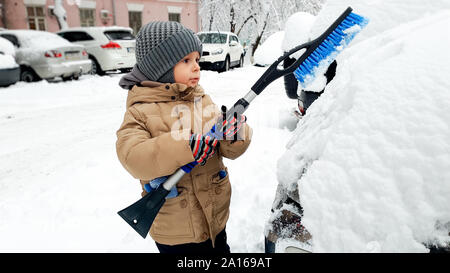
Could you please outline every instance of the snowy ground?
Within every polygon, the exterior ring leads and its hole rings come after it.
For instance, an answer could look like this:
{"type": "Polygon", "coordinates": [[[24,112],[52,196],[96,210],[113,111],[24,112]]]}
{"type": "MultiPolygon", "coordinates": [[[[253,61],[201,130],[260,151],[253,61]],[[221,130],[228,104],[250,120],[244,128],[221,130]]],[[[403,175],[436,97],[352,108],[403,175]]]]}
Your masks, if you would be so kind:
{"type": "MultiPolygon", "coordinates": [[[[122,122],[127,92],[117,86],[120,74],[104,76],[84,76],[79,81],[52,83],[45,82],[27,83],[20,82],[8,88],[0,88],[0,246],[0,252],[158,252],[150,236],[144,240],[115,213],[140,198],[140,185],[120,165],[115,152],[116,131],[122,122]]],[[[231,215],[227,227],[229,244],[233,252],[264,252],[264,225],[269,215],[277,184],[276,171],[277,160],[284,151],[291,132],[286,127],[294,129],[296,120],[288,114],[297,103],[286,98],[282,81],[278,80],[268,87],[261,96],[256,99],[246,114],[254,131],[252,144],[242,157],[234,161],[226,160],[232,185],[231,215]]],[[[202,72],[201,84],[217,104],[231,105],[246,93],[265,69],[249,66],[224,73],[206,71],[202,72]]]]}

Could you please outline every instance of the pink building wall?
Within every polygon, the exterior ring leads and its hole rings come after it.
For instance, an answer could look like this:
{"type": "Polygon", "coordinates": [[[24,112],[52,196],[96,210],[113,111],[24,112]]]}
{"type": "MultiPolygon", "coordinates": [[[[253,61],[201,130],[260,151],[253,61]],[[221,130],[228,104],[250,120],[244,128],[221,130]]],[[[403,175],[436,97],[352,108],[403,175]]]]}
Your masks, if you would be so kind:
{"type": "MultiPolygon", "coordinates": [[[[201,0],[172,0],[166,1],[162,0],[97,0],[95,6],[95,21],[96,26],[109,26],[114,25],[113,12],[115,9],[115,15],[116,25],[128,27],[129,25],[128,11],[129,11],[127,3],[132,4],[143,5],[142,16],[142,26],[151,21],[168,21],[169,9],[181,10],[180,15],[180,19],[182,24],[196,32],[200,31],[198,12],[198,2],[201,0]],[[109,10],[110,16],[108,20],[102,20],[101,15],[101,10],[109,10]],[[113,10],[113,1],[115,8],[113,10]]],[[[47,31],[54,32],[60,30],[56,16],[51,15],[49,11],[49,6],[54,6],[54,0],[5,0],[0,1],[3,5],[3,11],[0,17],[0,27],[11,29],[28,29],[27,15],[25,1],[32,2],[32,3],[45,2],[45,18],[47,31]]],[[[78,1],[75,0],[63,0],[67,16],[67,20],[69,27],[80,27],[80,20],[79,7],[75,4],[70,4],[78,1]]]]}

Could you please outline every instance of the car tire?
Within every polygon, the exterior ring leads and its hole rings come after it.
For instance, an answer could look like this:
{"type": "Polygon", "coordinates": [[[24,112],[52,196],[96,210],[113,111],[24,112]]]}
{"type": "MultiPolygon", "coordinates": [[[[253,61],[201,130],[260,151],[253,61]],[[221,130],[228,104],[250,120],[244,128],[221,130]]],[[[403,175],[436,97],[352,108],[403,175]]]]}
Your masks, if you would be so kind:
{"type": "Polygon", "coordinates": [[[28,67],[22,67],[21,70],[20,76],[20,80],[26,82],[34,82],[39,80],[40,79],[38,75],[30,68],[28,67]]]}
{"type": "Polygon", "coordinates": [[[105,75],[105,73],[101,68],[99,64],[95,58],[93,57],[88,58],[91,60],[92,64],[91,74],[93,75],[97,74],[101,76],[104,75],[105,75]]]}
{"type": "Polygon", "coordinates": [[[244,66],[244,55],[241,55],[238,67],[241,68],[244,66]]]}
{"type": "Polygon", "coordinates": [[[231,57],[227,56],[224,62],[223,68],[222,68],[221,72],[224,72],[229,71],[230,67],[230,58],[231,57]]]}

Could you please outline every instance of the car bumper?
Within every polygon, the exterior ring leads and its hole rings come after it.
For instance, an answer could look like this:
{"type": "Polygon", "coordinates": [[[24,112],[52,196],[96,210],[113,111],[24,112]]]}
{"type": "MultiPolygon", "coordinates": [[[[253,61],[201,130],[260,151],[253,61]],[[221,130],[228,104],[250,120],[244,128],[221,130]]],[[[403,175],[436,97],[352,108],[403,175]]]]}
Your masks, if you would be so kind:
{"type": "Polygon", "coordinates": [[[114,54],[110,54],[108,57],[104,57],[99,60],[99,59],[96,60],[100,63],[101,69],[105,71],[122,69],[131,68],[136,64],[136,59],[134,55],[126,56],[118,56],[114,54]]]}
{"type": "Polygon", "coordinates": [[[203,61],[204,62],[199,62],[201,69],[210,70],[220,70],[224,65],[224,61],[213,62],[203,61]]]}
{"type": "Polygon", "coordinates": [[[8,86],[17,82],[20,78],[20,68],[18,65],[17,67],[4,69],[0,69],[0,87],[3,87],[8,86]]]}
{"type": "Polygon", "coordinates": [[[87,59],[88,60],[83,60],[66,62],[49,64],[45,64],[33,67],[35,71],[41,78],[46,79],[57,77],[66,77],[70,76],[75,75],[85,74],[90,72],[92,68],[92,64],[91,60],[87,59]]]}

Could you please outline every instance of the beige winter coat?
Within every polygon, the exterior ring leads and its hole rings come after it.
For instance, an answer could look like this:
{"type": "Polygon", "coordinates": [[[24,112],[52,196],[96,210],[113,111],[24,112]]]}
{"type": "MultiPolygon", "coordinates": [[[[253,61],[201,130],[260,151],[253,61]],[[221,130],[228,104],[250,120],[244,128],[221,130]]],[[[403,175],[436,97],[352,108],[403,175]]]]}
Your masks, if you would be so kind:
{"type": "MultiPolygon", "coordinates": [[[[121,126],[117,133],[117,140],[116,147],[119,160],[127,171],[134,177],[140,180],[143,192],[142,197],[146,194],[143,186],[151,180],[155,178],[172,174],[180,167],[194,160],[189,144],[189,132],[205,133],[211,128],[220,112],[209,96],[205,94],[200,86],[191,87],[181,84],[163,84],[152,82],[142,82],[142,87],[135,86],[129,91],[126,105],[127,109],[121,126]]],[[[225,226],[229,216],[229,209],[231,193],[231,187],[228,175],[220,180],[218,174],[220,170],[227,170],[222,161],[222,157],[235,159],[245,152],[250,143],[252,132],[251,128],[247,125],[241,129],[243,140],[232,143],[228,141],[220,141],[220,147],[204,166],[198,165],[177,184],[178,196],[167,200],[159,212],[150,230],[150,235],[156,242],[171,245],[196,242],[202,242],[210,238],[214,241],[216,236],[225,226]]]]}

